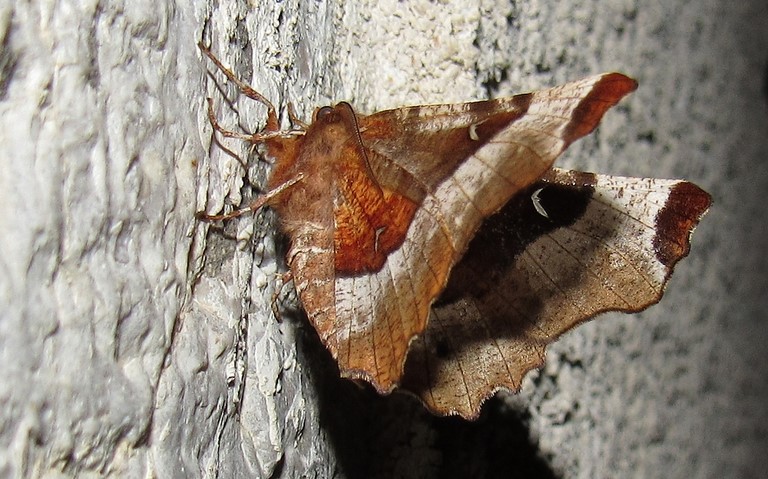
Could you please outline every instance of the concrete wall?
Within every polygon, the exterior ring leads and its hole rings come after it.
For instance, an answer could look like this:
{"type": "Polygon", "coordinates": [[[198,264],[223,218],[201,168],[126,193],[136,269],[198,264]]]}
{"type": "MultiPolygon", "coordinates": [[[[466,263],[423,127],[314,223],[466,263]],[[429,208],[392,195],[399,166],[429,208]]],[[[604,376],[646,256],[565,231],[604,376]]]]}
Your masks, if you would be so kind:
{"type": "Polygon", "coordinates": [[[0,474],[7,476],[229,477],[246,474],[263,477],[510,477],[517,473],[547,477],[761,477],[767,467],[768,375],[766,368],[766,217],[763,198],[768,184],[768,5],[763,2],[614,0],[528,1],[297,2],[45,1],[0,4],[0,396],[3,405],[0,432],[0,474]],[[247,182],[238,163],[212,143],[203,100],[212,95],[221,122],[253,131],[261,125],[265,110],[236,93],[196,50],[201,39],[238,73],[283,109],[289,100],[306,119],[314,107],[344,98],[365,113],[396,105],[471,100],[540,88],[601,71],[619,70],[639,79],[640,89],[607,116],[599,132],[571,148],[559,165],[613,174],[690,178],[712,193],[716,204],[695,233],[691,256],[680,264],[661,304],[635,316],[607,315],[567,335],[550,350],[547,368],[529,378],[520,395],[491,401],[478,423],[433,418],[407,397],[382,398],[336,378],[332,362],[288,297],[280,319],[271,316],[283,248],[270,211],[231,223],[221,232],[194,222],[193,212],[239,202],[263,182],[270,167],[234,141],[226,144],[252,163],[247,182]]]}

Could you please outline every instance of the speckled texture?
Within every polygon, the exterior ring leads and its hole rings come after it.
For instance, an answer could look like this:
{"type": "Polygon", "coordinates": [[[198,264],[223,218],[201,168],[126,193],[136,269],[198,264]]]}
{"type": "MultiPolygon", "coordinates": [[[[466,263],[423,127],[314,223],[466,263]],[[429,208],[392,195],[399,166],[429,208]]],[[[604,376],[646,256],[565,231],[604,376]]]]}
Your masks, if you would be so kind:
{"type": "MultiPolygon", "coordinates": [[[[0,433],[0,475],[10,476],[309,477],[763,477],[768,434],[767,307],[766,217],[762,197],[768,186],[768,7],[763,0],[632,1],[602,0],[499,2],[486,1],[268,2],[57,2],[43,1],[0,5],[0,272],[0,395],[3,405],[0,433]],[[211,43],[218,56],[283,109],[289,100],[306,119],[317,105],[345,99],[364,112],[405,104],[462,101],[526,91],[609,69],[637,77],[641,87],[608,116],[595,134],[570,148],[560,165],[624,175],[690,178],[712,193],[716,204],[694,235],[692,255],[680,264],[660,305],[633,316],[607,315],[578,329],[551,348],[545,370],[530,377],[519,396],[491,400],[478,423],[430,417],[414,400],[396,395],[385,399],[336,377],[332,362],[300,315],[284,309],[278,322],[271,314],[283,249],[270,212],[240,220],[208,234],[192,218],[197,209],[217,210],[250,194],[238,164],[211,143],[203,97],[216,98],[217,113],[225,125],[256,129],[265,110],[239,96],[215,74],[237,111],[228,107],[205,73],[214,69],[194,48],[200,38],[211,43]]],[[[250,183],[261,185],[269,166],[248,155],[246,144],[226,143],[252,163],[250,183]]]]}

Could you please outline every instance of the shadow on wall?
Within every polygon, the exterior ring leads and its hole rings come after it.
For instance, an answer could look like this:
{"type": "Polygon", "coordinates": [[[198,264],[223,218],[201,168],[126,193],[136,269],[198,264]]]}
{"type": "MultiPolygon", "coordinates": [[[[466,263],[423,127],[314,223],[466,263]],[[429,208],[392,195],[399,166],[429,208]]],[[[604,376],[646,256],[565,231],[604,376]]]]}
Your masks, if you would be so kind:
{"type": "Polygon", "coordinates": [[[304,365],[309,368],[320,396],[320,415],[321,425],[328,435],[344,474],[348,478],[490,478],[557,478],[556,474],[539,455],[536,445],[530,443],[527,418],[495,399],[488,400],[478,421],[470,422],[454,417],[442,418],[434,417],[414,398],[401,394],[380,397],[370,386],[361,386],[341,378],[333,360],[311,327],[306,323],[299,351],[304,365]]]}

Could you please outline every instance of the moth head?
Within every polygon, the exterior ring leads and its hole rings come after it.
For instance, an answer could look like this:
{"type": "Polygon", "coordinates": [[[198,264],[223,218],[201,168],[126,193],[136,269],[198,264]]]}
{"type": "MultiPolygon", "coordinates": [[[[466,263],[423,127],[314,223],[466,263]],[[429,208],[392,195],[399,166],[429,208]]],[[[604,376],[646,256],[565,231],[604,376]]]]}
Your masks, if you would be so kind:
{"type": "Polygon", "coordinates": [[[316,109],[313,115],[313,121],[312,126],[317,130],[322,130],[327,137],[339,136],[339,138],[344,137],[349,137],[353,138],[360,148],[361,155],[365,156],[362,140],[359,129],[358,120],[356,115],[351,105],[345,102],[340,102],[335,107],[326,106],[316,109]]]}
{"type": "Polygon", "coordinates": [[[331,124],[349,120],[350,118],[354,118],[354,112],[350,104],[345,102],[339,102],[335,107],[328,106],[324,106],[315,110],[313,117],[313,123],[326,124],[331,124]]]}

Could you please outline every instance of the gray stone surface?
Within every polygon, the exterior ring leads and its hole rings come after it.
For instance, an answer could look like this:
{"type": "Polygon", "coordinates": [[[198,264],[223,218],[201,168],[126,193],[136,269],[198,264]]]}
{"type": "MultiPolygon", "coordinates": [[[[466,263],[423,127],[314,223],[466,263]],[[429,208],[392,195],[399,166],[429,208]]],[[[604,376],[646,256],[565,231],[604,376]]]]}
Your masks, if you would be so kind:
{"type": "Polygon", "coordinates": [[[768,372],[766,368],[766,217],[763,198],[768,186],[768,5],[762,0],[508,2],[475,1],[279,2],[55,2],[0,3],[0,401],[0,475],[12,477],[142,477],[516,477],[763,477],[768,466],[768,372]],[[546,369],[529,377],[520,395],[492,400],[477,423],[430,417],[410,398],[381,397],[336,378],[332,362],[288,298],[278,321],[270,309],[283,265],[274,215],[267,211],[210,231],[193,220],[194,211],[243,202],[262,183],[270,167],[237,142],[225,143],[252,164],[247,183],[239,164],[212,143],[203,98],[213,96],[221,122],[253,131],[263,122],[264,109],[236,94],[194,46],[201,38],[242,77],[284,109],[289,100],[306,119],[315,106],[345,99],[364,112],[405,104],[472,100],[544,87],[597,72],[619,70],[637,78],[641,88],[610,113],[597,133],[570,148],[560,165],[612,174],[689,178],[711,192],[716,203],[694,236],[692,255],[680,264],[661,304],[637,315],[606,315],[570,333],[550,349],[546,369]]]}

